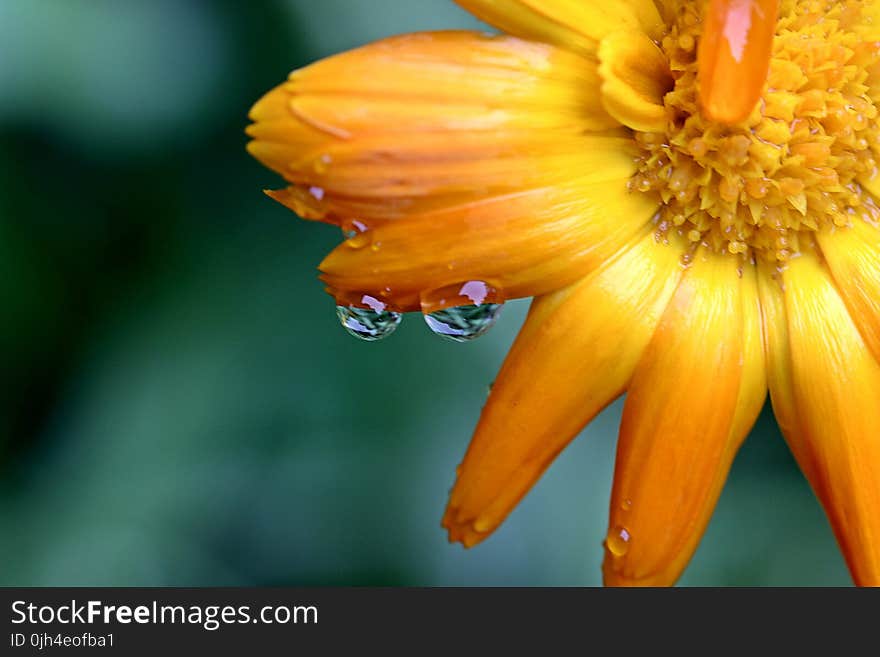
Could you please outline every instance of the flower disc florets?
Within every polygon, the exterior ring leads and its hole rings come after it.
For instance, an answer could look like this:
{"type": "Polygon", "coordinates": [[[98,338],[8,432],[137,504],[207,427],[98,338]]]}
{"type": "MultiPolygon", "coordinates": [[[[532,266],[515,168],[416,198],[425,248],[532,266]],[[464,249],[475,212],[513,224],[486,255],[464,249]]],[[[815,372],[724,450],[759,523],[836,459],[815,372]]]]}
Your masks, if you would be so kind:
{"type": "Polygon", "coordinates": [[[630,182],[632,190],[659,195],[662,205],[657,218],[659,234],[677,229],[695,244],[704,243],[717,250],[783,263],[813,242],[811,233],[831,227],[846,227],[859,220],[878,221],[878,209],[859,181],[876,175],[876,156],[880,142],[877,127],[876,86],[880,47],[863,29],[871,18],[862,16],[862,3],[815,0],[782,1],[768,77],[761,100],[746,120],[734,126],[708,121],[700,111],[697,72],[697,50],[701,27],[698,2],[667,2],[668,15],[675,18],[660,46],[667,58],[675,83],[663,100],[669,117],[666,132],[636,132],[635,138],[642,151],[639,171],[630,182]]]}

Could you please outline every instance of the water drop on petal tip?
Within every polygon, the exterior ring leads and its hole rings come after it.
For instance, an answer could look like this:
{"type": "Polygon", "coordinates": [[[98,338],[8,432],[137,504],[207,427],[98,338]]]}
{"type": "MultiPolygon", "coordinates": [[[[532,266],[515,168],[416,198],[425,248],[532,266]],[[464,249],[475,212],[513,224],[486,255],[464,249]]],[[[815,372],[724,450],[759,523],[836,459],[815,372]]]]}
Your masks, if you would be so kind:
{"type": "Polygon", "coordinates": [[[345,238],[349,240],[366,231],[367,227],[364,223],[356,219],[349,220],[345,220],[341,223],[340,227],[345,238]]]}
{"type": "Polygon", "coordinates": [[[353,235],[346,240],[345,244],[352,249],[361,249],[368,245],[373,240],[369,232],[361,232],[353,235]]]}
{"type": "Polygon", "coordinates": [[[500,290],[496,287],[484,281],[478,280],[472,280],[462,283],[457,283],[430,290],[424,291],[420,294],[421,311],[426,314],[452,307],[473,305],[478,306],[488,304],[501,304],[505,300],[500,290]]]}
{"type": "Polygon", "coordinates": [[[373,308],[360,308],[345,306],[337,306],[337,315],[343,327],[350,335],[365,341],[377,341],[386,338],[396,330],[402,319],[401,313],[379,309],[385,305],[377,305],[373,308]]]}
{"type": "Polygon", "coordinates": [[[495,324],[503,304],[482,304],[451,307],[424,315],[424,319],[432,332],[444,338],[457,342],[465,342],[473,340],[485,334],[495,324]]]}
{"type": "Polygon", "coordinates": [[[332,161],[331,155],[326,154],[322,155],[313,162],[313,169],[316,173],[321,174],[325,173],[327,170],[329,165],[332,161]]]}
{"type": "Polygon", "coordinates": [[[473,521],[473,528],[476,532],[483,533],[488,532],[491,528],[491,523],[489,517],[482,516],[473,521]]]}

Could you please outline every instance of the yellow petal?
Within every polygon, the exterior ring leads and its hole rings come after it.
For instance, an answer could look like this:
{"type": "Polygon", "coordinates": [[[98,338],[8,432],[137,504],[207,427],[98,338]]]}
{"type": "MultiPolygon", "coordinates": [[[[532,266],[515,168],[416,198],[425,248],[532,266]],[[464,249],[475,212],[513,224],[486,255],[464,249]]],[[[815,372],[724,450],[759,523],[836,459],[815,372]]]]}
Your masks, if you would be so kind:
{"type": "Polygon", "coordinates": [[[635,130],[651,132],[661,132],[667,128],[667,117],[663,99],[666,93],[672,89],[673,83],[667,60],[655,43],[642,32],[630,31],[617,31],[603,39],[599,48],[600,74],[603,80],[601,89],[603,104],[608,113],[623,124],[635,130]]]}
{"type": "MultiPolygon", "coordinates": [[[[766,266],[759,266],[758,271],[758,287],[764,333],[764,348],[767,367],[768,386],[774,414],[781,431],[785,435],[796,435],[802,432],[794,396],[791,356],[789,345],[788,322],[780,272],[766,266]]],[[[794,454],[799,462],[803,460],[794,454]]],[[[793,452],[796,447],[792,445],[793,452]]]]}
{"type": "Polygon", "coordinates": [[[682,244],[658,244],[650,233],[641,242],[587,278],[563,290],[537,299],[495,382],[462,466],[443,521],[451,539],[470,546],[486,538],[501,522],[570,440],[607,404],[621,394],[680,276],[682,244]]]}
{"type": "Polygon", "coordinates": [[[875,168],[869,173],[863,175],[857,178],[858,183],[872,195],[876,199],[880,198],[880,169],[875,168]]]}
{"type": "Polygon", "coordinates": [[[738,447],[756,419],[767,391],[755,276],[751,266],[740,272],[739,258],[700,251],[677,288],[634,375],[624,408],[612,496],[604,570],[606,585],[650,586],[671,585],[676,581],[695,550],[709,520],[738,447]]]}
{"type": "Polygon", "coordinates": [[[598,165],[591,150],[595,133],[617,128],[619,124],[605,112],[595,90],[601,83],[595,63],[554,47],[507,37],[493,37],[467,32],[444,32],[405,35],[388,39],[313,64],[292,74],[288,80],[261,99],[251,111],[249,152],[294,185],[285,195],[308,203],[311,217],[337,222],[354,217],[367,224],[541,186],[598,165]]]}
{"type": "Polygon", "coordinates": [[[637,29],[655,39],[661,38],[664,27],[656,6],[652,0],[617,0],[613,2],[574,0],[455,0],[463,7],[479,18],[501,30],[513,35],[559,45],[578,53],[590,56],[596,54],[599,42],[609,33],[621,29],[637,29]]]}
{"type": "Polygon", "coordinates": [[[824,256],[834,277],[838,289],[866,343],[872,351],[876,359],[880,360],[880,229],[864,221],[855,220],[852,227],[819,234],[818,239],[824,256]]]}
{"type": "Polygon", "coordinates": [[[795,422],[781,422],[794,455],[824,507],[856,584],[880,586],[880,420],[880,366],[867,347],[834,285],[831,276],[815,256],[804,253],[791,261],[783,275],[784,293],[771,287],[773,281],[766,282],[762,291],[762,300],[771,294],[776,296],[775,306],[779,308],[778,299],[783,296],[788,331],[778,331],[769,345],[770,352],[779,351],[769,361],[774,368],[787,357],[790,364],[769,376],[775,410],[778,396],[783,399],[784,412],[796,416],[795,422]]]}
{"type": "Polygon", "coordinates": [[[647,195],[628,192],[625,178],[602,180],[620,166],[633,163],[618,149],[608,149],[607,168],[596,168],[581,179],[572,178],[568,183],[492,199],[380,224],[337,247],[321,264],[322,278],[336,298],[346,298],[351,294],[379,294],[398,310],[419,310],[421,296],[431,296],[433,291],[472,281],[481,281],[496,289],[503,300],[552,292],[585,276],[641,234],[651,230],[650,220],[657,208],[647,195]]]}

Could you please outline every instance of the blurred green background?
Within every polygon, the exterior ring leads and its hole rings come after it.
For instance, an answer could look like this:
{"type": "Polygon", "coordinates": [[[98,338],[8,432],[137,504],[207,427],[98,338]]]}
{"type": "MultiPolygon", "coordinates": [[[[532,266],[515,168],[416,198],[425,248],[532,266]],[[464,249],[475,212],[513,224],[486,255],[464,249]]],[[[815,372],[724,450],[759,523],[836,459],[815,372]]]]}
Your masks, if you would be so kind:
{"type": "MultiPolygon", "coordinates": [[[[398,32],[446,28],[484,28],[448,0],[279,0],[272,2],[133,0],[0,0],[0,333],[3,375],[0,420],[0,585],[598,585],[620,402],[610,408],[569,448],[495,536],[470,552],[447,543],[439,522],[449,487],[495,373],[525,314],[526,302],[510,303],[490,335],[464,346],[433,337],[419,317],[407,317],[394,337],[380,344],[360,343],[339,328],[332,302],[316,279],[315,266],[341,237],[336,229],[302,221],[260,193],[280,181],[244,153],[248,106],[292,69],[326,55],[398,32]]],[[[826,521],[766,410],[739,458],[707,534],[682,585],[836,585],[850,582],[826,521]]]]}

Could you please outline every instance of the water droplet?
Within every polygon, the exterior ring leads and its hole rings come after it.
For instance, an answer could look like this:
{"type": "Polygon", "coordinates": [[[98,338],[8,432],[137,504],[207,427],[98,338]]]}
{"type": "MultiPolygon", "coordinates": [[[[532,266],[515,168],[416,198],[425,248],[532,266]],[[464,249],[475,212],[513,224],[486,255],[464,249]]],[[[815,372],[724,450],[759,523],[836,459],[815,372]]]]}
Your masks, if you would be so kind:
{"type": "Polygon", "coordinates": [[[424,315],[425,320],[431,330],[440,336],[456,342],[465,342],[478,338],[487,332],[495,323],[503,304],[487,303],[489,304],[456,306],[424,315]]]}
{"type": "Polygon", "coordinates": [[[363,295],[360,302],[366,307],[345,306],[341,305],[337,306],[337,315],[343,327],[353,336],[366,341],[376,341],[386,338],[396,330],[402,319],[402,313],[387,310],[387,305],[374,297],[367,295],[363,295]]]}
{"type": "Polygon", "coordinates": [[[626,528],[619,526],[615,526],[609,532],[606,538],[605,545],[611,554],[616,557],[622,557],[627,553],[631,539],[631,535],[626,528]]]}
{"type": "Polygon", "coordinates": [[[625,511],[627,511],[631,510],[632,506],[632,500],[628,498],[627,498],[622,501],[621,505],[621,509],[625,511]]]}
{"type": "Polygon", "coordinates": [[[322,174],[326,172],[330,163],[332,162],[332,157],[328,154],[323,154],[313,162],[313,169],[315,173],[322,174]]]}
{"type": "Polygon", "coordinates": [[[472,280],[424,292],[420,295],[421,308],[426,322],[433,332],[456,342],[469,341],[482,335],[494,325],[504,300],[499,290],[485,281],[472,280]]]}
{"type": "Polygon", "coordinates": [[[308,191],[310,195],[319,201],[323,199],[325,194],[325,190],[323,188],[315,186],[311,186],[308,191]]]}
{"type": "Polygon", "coordinates": [[[346,219],[341,223],[340,227],[346,239],[350,239],[367,230],[367,225],[357,219],[346,219]]]}
{"type": "Polygon", "coordinates": [[[484,533],[488,532],[491,528],[492,524],[488,516],[480,516],[474,521],[472,526],[475,531],[480,533],[484,533]]]}
{"type": "Polygon", "coordinates": [[[366,232],[357,233],[346,240],[344,244],[353,249],[361,249],[368,245],[372,242],[372,234],[367,230],[366,232]]]}
{"type": "Polygon", "coordinates": [[[474,280],[455,284],[424,292],[420,295],[421,311],[426,314],[452,307],[472,305],[495,304],[503,303],[504,299],[498,289],[485,281],[474,280]]]}

